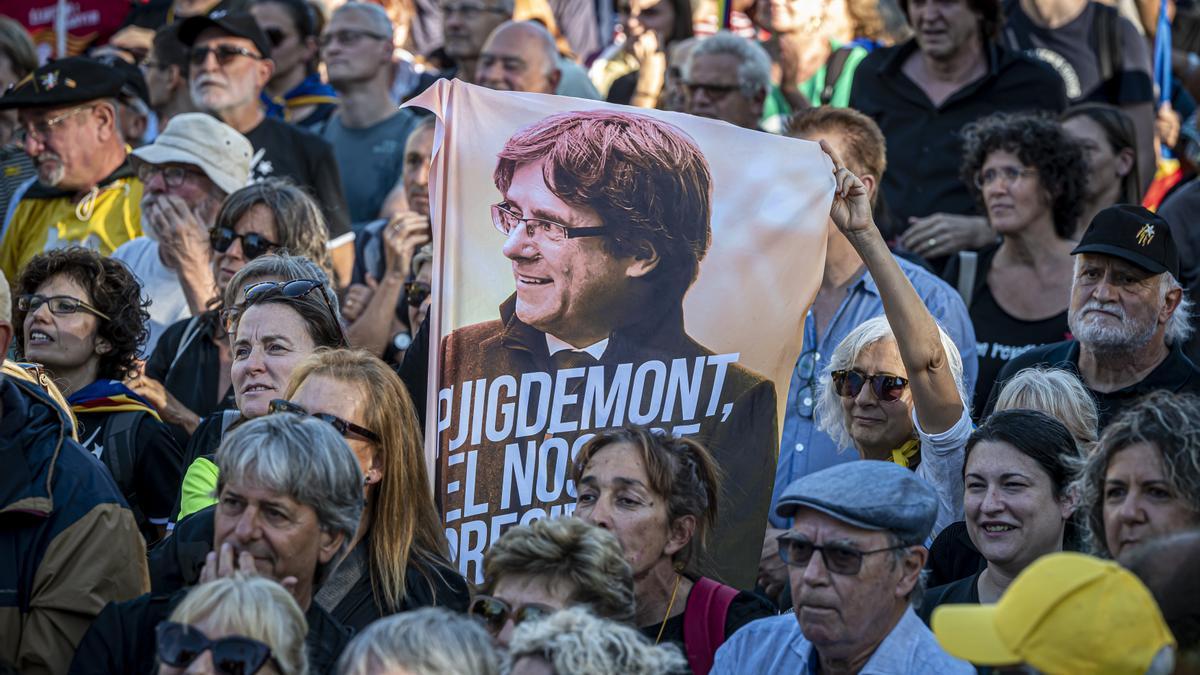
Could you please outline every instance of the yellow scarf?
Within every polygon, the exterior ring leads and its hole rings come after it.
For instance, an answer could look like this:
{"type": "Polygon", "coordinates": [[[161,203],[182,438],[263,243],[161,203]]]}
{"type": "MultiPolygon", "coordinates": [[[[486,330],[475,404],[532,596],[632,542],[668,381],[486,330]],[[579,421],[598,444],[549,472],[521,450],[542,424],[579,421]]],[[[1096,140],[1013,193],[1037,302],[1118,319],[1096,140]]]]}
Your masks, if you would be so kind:
{"type": "Polygon", "coordinates": [[[916,456],[920,449],[919,440],[912,439],[892,451],[892,461],[903,468],[910,468],[910,462],[914,456],[916,456]]]}

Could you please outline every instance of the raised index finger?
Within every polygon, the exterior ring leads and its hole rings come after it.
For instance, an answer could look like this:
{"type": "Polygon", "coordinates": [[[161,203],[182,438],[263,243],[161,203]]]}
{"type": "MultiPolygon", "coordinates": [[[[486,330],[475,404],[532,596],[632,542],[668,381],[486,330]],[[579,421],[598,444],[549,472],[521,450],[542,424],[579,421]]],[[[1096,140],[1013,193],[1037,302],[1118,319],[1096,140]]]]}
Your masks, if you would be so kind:
{"type": "Polygon", "coordinates": [[[825,140],[819,140],[819,144],[822,149],[831,159],[834,165],[834,174],[846,167],[837,151],[825,140]]]}

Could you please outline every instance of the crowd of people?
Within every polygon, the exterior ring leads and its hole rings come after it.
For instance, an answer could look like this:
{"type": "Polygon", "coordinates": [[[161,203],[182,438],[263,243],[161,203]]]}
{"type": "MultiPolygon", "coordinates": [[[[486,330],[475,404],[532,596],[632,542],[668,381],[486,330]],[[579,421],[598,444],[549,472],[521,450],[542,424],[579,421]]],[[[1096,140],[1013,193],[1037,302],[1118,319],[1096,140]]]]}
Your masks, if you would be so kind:
{"type": "MultiPolygon", "coordinates": [[[[0,16],[0,464],[0,673],[476,674],[865,673],[1200,673],[1200,354],[1191,316],[1200,278],[1200,5],[1183,0],[431,0],[112,0],[107,31],[68,41],[29,16],[0,16]],[[443,78],[503,91],[585,99],[712,118],[757,134],[817,141],[833,170],[820,285],[798,332],[804,344],[788,381],[777,383],[781,428],[742,431],[779,440],[774,476],[728,465],[737,452],[632,424],[596,431],[570,457],[571,515],[513,524],[487,544],[479,585],[464,576],[447,533],[426,448],[431,302],[437,237],[429,191],[439,120],[406,102],[443,78]],[[736,583],[709,556],[715,538],[733,536],[726,516],[747,479],[771,492],[768,522],[732,524],[761,560],[736,583]]],[[[497,228],[518,239],[543,215],[493,210],[497,228]]]]}

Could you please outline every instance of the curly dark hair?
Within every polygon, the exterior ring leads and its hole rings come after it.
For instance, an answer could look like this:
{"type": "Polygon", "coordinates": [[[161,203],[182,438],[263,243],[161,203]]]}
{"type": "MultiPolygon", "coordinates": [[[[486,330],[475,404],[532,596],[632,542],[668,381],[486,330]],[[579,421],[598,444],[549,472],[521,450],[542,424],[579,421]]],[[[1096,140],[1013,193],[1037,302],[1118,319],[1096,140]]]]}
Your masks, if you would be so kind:
{"type": "MultiPolygon", "coordinates": [[[[44,252],[32,258],[22,270],[17,283],[17,296],[35,293],[39,287],[56,276],[65,275],[87,290],[88,298],[81,298],[109,317],[107,321],[98,317],[98,336],[111,344],[111,350],[99,357],[98,378],[121,380],[136,370],[139,348],[148,338],[149,300],[142,300],[140,283],[123,263],[83,247],[71,247],[44,252]]],[[[13,325],[18,357],[24,358],[24,322],[27,313],[15,307],[13,325]]]]}
{"type": "Polygon", "coordinates": [[[964,155],[959,176],[982,207],[983,193],[975,184],[975,177],[991,153],[1001,150],[1015,155],[1024,166],[1036,168],[1041,186],[1050,194],[1055,233],[1061,238],[1072,238],[1081,214],[1086,185],[1087,167],[1082,150],[1062,129],[1058,122],[1047,115],[1028,113],[995,113],[969,124],[963,129],[964,155]]]}

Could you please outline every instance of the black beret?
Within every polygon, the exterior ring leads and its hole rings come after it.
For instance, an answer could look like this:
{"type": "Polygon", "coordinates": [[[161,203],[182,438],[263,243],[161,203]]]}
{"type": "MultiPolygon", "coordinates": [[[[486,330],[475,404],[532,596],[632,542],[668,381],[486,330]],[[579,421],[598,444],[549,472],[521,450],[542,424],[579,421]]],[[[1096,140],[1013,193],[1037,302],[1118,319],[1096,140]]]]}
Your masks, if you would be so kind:
{"type": "Polygon", "coordinates": [[[56,107],[82,103],[103,98],[115,98],[119,96],[127,80],[123,74],[115,69],[92,59],[81,57],[71,57],[51,62],[39,68],[10,88],[0,100],[0,109],[39,107],[56,107]]]}

